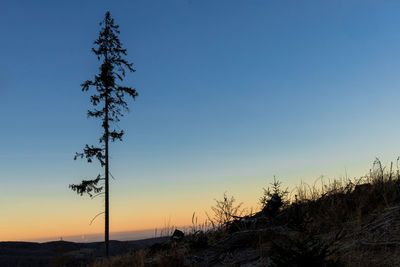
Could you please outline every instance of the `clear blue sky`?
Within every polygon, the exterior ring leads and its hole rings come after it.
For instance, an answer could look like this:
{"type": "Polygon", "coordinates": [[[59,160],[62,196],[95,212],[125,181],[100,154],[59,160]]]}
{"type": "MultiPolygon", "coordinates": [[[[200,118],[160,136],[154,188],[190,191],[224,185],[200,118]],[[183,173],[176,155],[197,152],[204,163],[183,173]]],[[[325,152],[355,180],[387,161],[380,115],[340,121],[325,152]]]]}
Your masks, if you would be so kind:
{"type": "MultiPolygon", "coordinates": [[[[276,175],[287,184],[295,184],[303,180],[313,181],[320,175],[335,177],[343,175],[358,176],[367,172],[376,155],[387,164],[399,155],[398,137],[400,133],[398,102],[400,98],[400,3],[396,1],[237,1],[154,0],[148,1],[52,1],[2,1],[0,21],[0,114],[1,133],[0,144],[0,209],[5,210],[6,220],[0,223],[0,233],[13,226],[21,228],[54,210],[53,217],[74,216],[74,220],[87,222],[101,207],[101,200],[82,200],[66,187],[100,171],[97,166],[73,160],[74,153],[81,150],[86,143],[95,143],[100,135],[99,121],[85,118],[90,94],[81,92],[80,84],[97,73],[98,62],[90,50],[99,30],[98,24],[108,9],[121,28],[120,38],[137,70],[126,79],[126,84],[135,86],[140,94],[137,100],[130,104],[131,111],[119,124],[126,132],[125,141],[111,146],[111,171],[117,178],[111,190],[117,217],[130,211],[134,216],[147,217],[145,210],[134,210],[145,204],[149,213],[156,209],[160,214],[160,225],[166,216],[178,222],[191,217],[190,206],[199,213],[226,190],[251,205],[255,204],[264,186],[276,175]],[[42,215],[31,212],[38,204],[44,210],[42,215]],[[185,203],[189,207],[180,209],[179,203],[185,203]],[[49,202],[63,209],[59,212],[49,202]],[[81,208],[80,216],[72,215],[81,208]]],[[[133,223],[131,227],[120,221],[114,222],[115,230],[144,228],[133,223]]],[[[76,233],[87,231],[77,227],[76,233]]]]}

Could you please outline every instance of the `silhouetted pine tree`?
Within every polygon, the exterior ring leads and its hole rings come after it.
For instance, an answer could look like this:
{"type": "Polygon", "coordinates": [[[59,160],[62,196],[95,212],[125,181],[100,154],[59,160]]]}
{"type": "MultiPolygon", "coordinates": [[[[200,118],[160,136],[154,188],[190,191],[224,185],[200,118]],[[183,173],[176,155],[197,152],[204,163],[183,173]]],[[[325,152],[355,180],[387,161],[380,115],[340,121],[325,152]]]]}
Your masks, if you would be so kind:
{"type": "Polygon", "coordinates": [[[117,131],[115,128],[123,115],[123,111],[128,111],[128,106],[125,100],[126,96],[135,99],[138,95],[136,89],[119,85],[118,82],[123,81],[126,71],[134,72],[133,64],[122,58],[127,54],[125,48],[124,50],[118,37],[119,31],[119,26],[114,24],[114,19],[110,16],[110,12],[106,12],[104,20],[100,23],[101,29],[98,39],[94,42],[95,47],[91,49],[101,63],[98,74],[94,76],[93,80],[87,80],[82,85],[82,91],[87,91],[91,88],[95,89],[94,94],[89,97],[94,109],[88,110],[88,117],[100,118],[102,123],[103,133],[99,140],[99,146],[92,146],[86,145],[82,153],[76,153],[74,159],[81,158],[86,158],[88,162],[92,162],[93,159],[97,159],[104,170],[104,177],[100,173],[95,179],[89,180],[84,180],[79,184],[73,184],[68,186],[82,196],[85,193],[92,197],[97,194],[105,194],[105,253],[108,258],[109,252],[109,151],[109,142],[119,140],[121,141],[124,134],[123,130],[117,131]],[[100,184],[104,181],[104,185],[100,184]]]}

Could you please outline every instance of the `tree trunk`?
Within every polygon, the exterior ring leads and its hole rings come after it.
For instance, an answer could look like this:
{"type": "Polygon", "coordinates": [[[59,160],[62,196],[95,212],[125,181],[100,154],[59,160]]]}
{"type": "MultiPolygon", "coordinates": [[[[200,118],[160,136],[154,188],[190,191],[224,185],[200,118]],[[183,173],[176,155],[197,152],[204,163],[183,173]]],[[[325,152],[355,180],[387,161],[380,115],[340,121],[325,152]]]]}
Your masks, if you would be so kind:
{"type": "Polygon", "coordinates": [[[109,255],[109,138],[108,111],[108,98],[106,95],[105,102],[105,119],[104,123],[105,137],[105,187],[105,255],[108,259],[109,255]]]}

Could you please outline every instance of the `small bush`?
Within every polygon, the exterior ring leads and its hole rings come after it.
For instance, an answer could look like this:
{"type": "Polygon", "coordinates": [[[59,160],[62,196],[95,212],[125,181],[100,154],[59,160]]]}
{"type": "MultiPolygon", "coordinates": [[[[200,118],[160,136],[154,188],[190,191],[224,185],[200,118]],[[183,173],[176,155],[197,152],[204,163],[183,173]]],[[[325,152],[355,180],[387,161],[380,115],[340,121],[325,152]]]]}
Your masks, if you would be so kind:
{"type": "Polygon", "coordinates": [[[284,190],[281,189],[281,182],[277,180],[276,179],[274,175],[274,181],[275,182],[271,183],[272,188],[268,187],[267,189],[263,188],[264,192],[262,197],[259,200],[262,207],[262,213],[270,217],[274,217],[279,211],[282,207],[287,205],[289,202],[287,201],[287,197],[288,193],[287,188],[284,190]]]}
{"type": "Polygon", "coordinates": [[[234,219],[241,216],[244,212],[244,209],[242,207],[243,203],[235,204],[235,199],[233,196],[229,197],[226,192],[225,192],[222,200],[219,200],[215,199],[216,203],[216,205],[212,207],[211,208],[214,214],[212,218],[206,213],[207,216],[209,220],[214,227],[223,227],[225,226],[234,219]]]}

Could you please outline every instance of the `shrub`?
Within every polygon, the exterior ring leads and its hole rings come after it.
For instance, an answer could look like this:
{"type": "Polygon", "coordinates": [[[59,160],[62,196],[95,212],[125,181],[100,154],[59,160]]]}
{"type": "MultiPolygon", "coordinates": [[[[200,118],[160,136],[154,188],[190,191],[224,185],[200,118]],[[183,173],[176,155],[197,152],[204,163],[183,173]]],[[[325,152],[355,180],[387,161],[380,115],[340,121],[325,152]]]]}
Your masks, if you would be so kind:
{"type": "Polygon", "coordinates": [[[263,213],[269,216],[275,216],[277,212],[281,209],[282,206],[286,206],[288,204],[287,197],[288,193],[287,188],[284,190],[281,189],[281,185],[282,183],[276,179],[274,175],[274,182],[271,184],[272,188],[268,187],[267,189],[263,188],[264,194],[263,192],[263,196],[259,200],[262,207],[263,213]]]}
{"type": "Polygon", "coordinates": [[[223,196],[223,200],[219,200],[215,199],[216,203],[216,205],[212,207],[211,208],[214,214],[212,218],[206,213],[207,216],[211,223],[214,227],[216,226],[218,227],[225,226],[234,219],[241,216],[244,212],[244,209],[242,207],[243,203],[240,203],[236,205],[235,202],[236,201],[234,197],[229,197],[226,192],[225,192],[223,196]]]}

